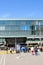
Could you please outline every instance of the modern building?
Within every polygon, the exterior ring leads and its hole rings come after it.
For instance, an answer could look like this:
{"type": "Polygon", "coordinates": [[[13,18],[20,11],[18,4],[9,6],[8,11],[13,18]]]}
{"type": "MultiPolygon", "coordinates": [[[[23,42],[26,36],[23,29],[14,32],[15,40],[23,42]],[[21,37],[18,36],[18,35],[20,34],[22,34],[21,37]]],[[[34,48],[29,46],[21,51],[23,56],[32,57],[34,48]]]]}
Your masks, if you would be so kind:
{"type": "Polygon", "coordinates": [[[23,19],[25,20],[22,20],[18,19],[20,20],[10,19],[4,19],[0,20],[0,44],[3,44],[1,43],[6,44],[9,46],[11,45],[14,46],[17,44],[21,44],[23,43],[26,44],[24,43],[29,44],[38,44],[42,45],[43,43],[43,20],[27,20],[23,19]]]}

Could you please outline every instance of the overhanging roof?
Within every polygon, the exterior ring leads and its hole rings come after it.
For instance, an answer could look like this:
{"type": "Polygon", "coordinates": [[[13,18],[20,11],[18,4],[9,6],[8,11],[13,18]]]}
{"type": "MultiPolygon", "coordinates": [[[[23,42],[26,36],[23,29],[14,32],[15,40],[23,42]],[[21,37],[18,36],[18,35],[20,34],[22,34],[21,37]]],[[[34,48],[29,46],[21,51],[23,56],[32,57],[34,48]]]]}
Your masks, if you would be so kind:
{"type": "Polygon", "coordinates": [[[43,20],[43,19],[39,18],[33,19],[35,18],[0,18],[0,20],[43,20]]]}

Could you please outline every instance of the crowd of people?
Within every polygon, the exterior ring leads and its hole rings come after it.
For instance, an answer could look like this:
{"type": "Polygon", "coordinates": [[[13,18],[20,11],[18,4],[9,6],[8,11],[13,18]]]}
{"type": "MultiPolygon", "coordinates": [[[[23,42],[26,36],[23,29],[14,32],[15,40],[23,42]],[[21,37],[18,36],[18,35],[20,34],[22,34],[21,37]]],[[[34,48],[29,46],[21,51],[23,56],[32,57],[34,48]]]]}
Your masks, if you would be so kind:
{"type": "Polygon", "coordinates": [[[33,54],[38,55],[38,51],[37,46],[35,47],[31,47],[31,51],[32,55],[35,55],[33,54]]]}
{"type": "Polygon", "coordinates": [[[33,54],[38,55],[39,50],[41,52],[43,52],[43,47],[37,48],[37,46],[33,47],[31,47],[31,51],[32,55],[35,55],[33,54]]]}
{"type": "Polygon", "coordinates": [[[16,50],[15,49],[15,48],[12,47],[11,49],[10,47],[10,53],[14,52],[14,50],[17,51],[15,52],[17,53],[24,52],[25,53],[31,51],[32,55],[38,55],[39,50],[41,52],[43,52],[43,47],[39,48],[36,47],[38,46],[33,47],[33,46],[30,48],[25,47],[21,47],[21,48],[18,46],[16,46],[20,48],[17,48],[16,49],[16,50]]]}

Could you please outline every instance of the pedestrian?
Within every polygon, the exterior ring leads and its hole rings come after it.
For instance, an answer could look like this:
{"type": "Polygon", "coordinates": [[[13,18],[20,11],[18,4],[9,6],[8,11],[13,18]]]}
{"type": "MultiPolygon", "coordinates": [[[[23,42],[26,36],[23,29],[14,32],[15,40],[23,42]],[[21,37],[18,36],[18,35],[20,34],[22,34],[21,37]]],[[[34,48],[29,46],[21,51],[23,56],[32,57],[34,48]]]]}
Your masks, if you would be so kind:
{"type": "Polygon", "coordinates": [[[31,52],[33,56],[34,54],[34,47],[31,47],[31,52]]]}
{"type": "Polygon", "coordinates": [[[38,55],[38,50],[36,45],[34,51],[35,49],[35,55],[38,55]]]}
{"type": "Polygon", "coordinates": [[[12,53],[12,49],[10,47],[10,53],[12,53]]]}

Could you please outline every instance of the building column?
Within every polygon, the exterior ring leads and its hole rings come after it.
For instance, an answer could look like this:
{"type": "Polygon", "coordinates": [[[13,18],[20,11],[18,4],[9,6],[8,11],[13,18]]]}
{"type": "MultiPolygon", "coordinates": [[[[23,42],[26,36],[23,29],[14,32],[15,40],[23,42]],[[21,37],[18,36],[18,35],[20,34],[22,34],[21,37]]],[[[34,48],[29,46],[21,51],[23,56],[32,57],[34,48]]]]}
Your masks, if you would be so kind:
{"type": "Polygon", "coordinates": [[[15,51],[16,49],[16,43],[17,45],[16,37],[15,39],[15,51]]]}

